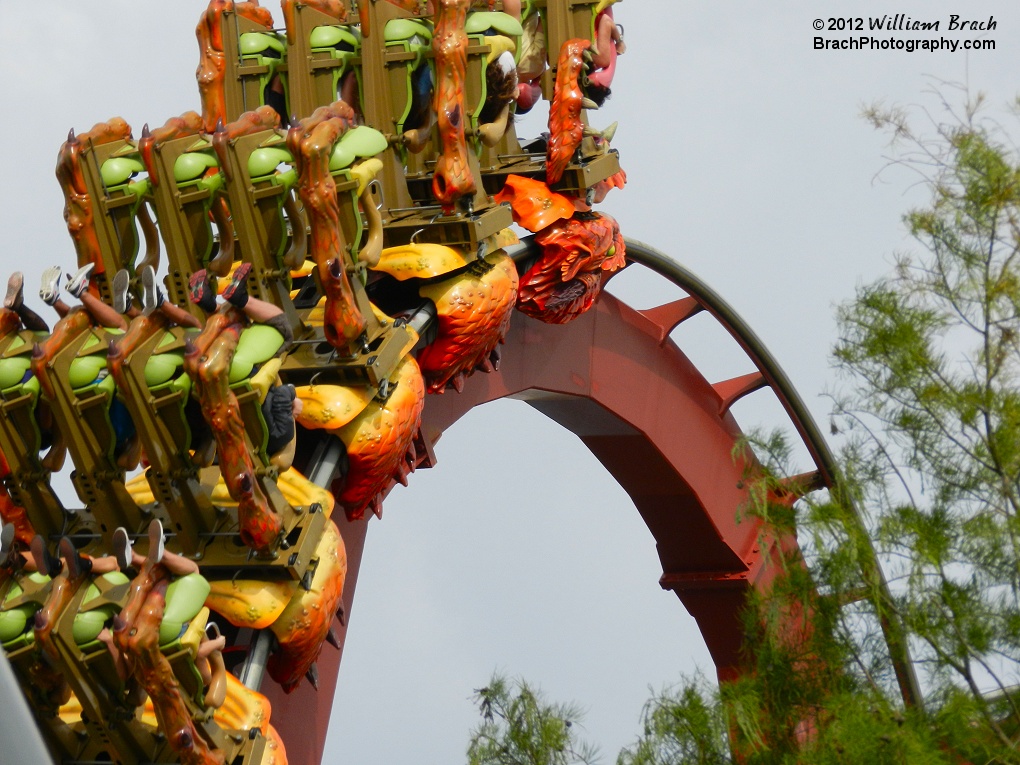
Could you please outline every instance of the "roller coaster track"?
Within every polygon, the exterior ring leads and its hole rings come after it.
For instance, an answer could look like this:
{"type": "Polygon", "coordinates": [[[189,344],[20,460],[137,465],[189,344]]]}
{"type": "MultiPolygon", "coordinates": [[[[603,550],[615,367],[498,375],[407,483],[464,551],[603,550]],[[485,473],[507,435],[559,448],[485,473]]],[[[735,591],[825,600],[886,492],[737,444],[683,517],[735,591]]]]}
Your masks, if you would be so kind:
{"type": "MultiPolygon", "coordinates": [[[[774,392],[815,464],[812,472],[789,479],[797,494],[834,486],[839,477],[835,459],[806,406],[781,367],[754,332],[722,298],[692,272],[653,247],[629,239],[627,260],[668,280],[685,292],[687,296],[651,309],[637,310],[605,292],[592,310],[566,325],[549,325],[515,314],[498,372],[473,375],[462,392],[428,397],[422,427],[431,443],[475,406],[506,397],[522,400],[576,434],[627,491],[655,539],[663,571],[659,586],[676,593],[698,624],[722,681],[739,675],[742,638],[740,614],[749,590],[767,585],[775,573],[775,556],[797,544],[795,539],[770,538],[755,519],[736,520],[748,497],[747,472],[756,470],[755,458],[740,448],[744,437],[729,410],[744,395],[768,387],[774,392]],[[704,311],[731,335],[756,370],[732,379],[710,384],[670,337],[673,328],[704,311]]],[[[305,684],[288,697],[266,688],[275,708],[274,721],[287,742],[291,763],[319,763],[342,652],[326,648],[319,659],[321,685],[317,693],[305,684]],[[307,736],[312,715],[319,735],[317,743],[307,736]],[[293,743],[307,741],[306,751],[293,743]]],[[[343,606],[350,615],[368,521],[339,521],[348,552],[349,568],[343,606]]],[[[522,272],[539,251],[527,240],[510,252],[522,272]]],[[[906,662],[895,661],[906,698],[916,698],[916,684],[906,662]]],[[[875,584],[887,598],[888,589],[875,561],[875,584]]],[[[883,623],[891,643],[899,634],[895,623],[883,623]]]]}
{"type": "MultiPolygon", "coordinates": [[[[756,468],[754,458],[739,448],[743,435],[729,411],[736,400],[765,387],[773,391],[814,463],[813,471],[790,479],[800,493],[837,485],[838,466],[811,414],[776,359],[730,305],[696,275],[660,251],[635,240],[627,240],[629,267],[645,267],[683,290],[687,296],[650,309],[637,310],[606,292],[592,310],[567,325],[548,325],[516,314],[497,372],[471,377],[463,392],[428,397],[423,428],[431,443],[472,408],[504,396],[522,400],[576,434],[628,493],[655,538],[663,572],[659,585],[676,593],[698,624],[722,681],[738,676],[741,641],[740,612],[750,589],[766,585],[774,574],[774,555],[797,542],[770,538],[753,518],[737,523],[738,510],[747,500],[746,474],[756,468]],[[754,367],[753,373],[710,384],[669,336],[683,322],[705,311],[732,337],[754,367]]],[[[274,706],[273,721],[288,744],[289,762],[299,765],[321,762],[342,652],[326,648],[319,657],[320,683],[317,691],[306,683],[287,696],[274,684],[263,688],[274,706]]],[[[369,521],[349,522],[335,516],[347,546],[349,567],[343,607],[350,614],[369,521]]],[[[510,252],[522,272],[538,254],[538,248],[528,239],[510,252]]],[[[894,661],[907,699],[916,699],[916,680],[909,671],[909,662],[894,661]]],[[[899,636],[897,623],[883,622],[891,647],[899,636]]],[[[874,572],[878,589],[887,598],[889,592],[876,562],[874,572]]],[[[422,311],[420,324],[426,328],[432,314],[422,311]]],[[[341,646],[347,627],[340,629],[341,646]]]]}

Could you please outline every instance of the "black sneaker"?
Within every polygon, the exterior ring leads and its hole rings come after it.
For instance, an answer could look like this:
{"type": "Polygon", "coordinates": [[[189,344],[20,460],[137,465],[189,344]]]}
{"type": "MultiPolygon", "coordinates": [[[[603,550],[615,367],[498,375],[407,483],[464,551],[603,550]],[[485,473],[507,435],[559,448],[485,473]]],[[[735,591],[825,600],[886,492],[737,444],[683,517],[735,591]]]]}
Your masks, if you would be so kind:
{"type": "Polygon", "coordinates": [[[193,274],[189,280],[189,299],[207,313],[213,313],[216,309],[216,304],[215,293],[212,288],[207,271],[202,269],[193,274]]]}
{"type": "Polygon", "coordinates": [[[222,294],[224,299],[236,307],[243,309],[247,302],[249,297],[246,286],[246,282],[252,268],[252,263],[243,263],[236,268],[230,283],[224,290],[222,294]]]}
{"type": "Polygon", "coordinates": [[[51,578],[56,577],[60,572],[62,568],[62,562],[57,558],[50,554],[46,547],[44,538],[37,534],[33,539],[30,546],[30,550],[38,572],[51,578]]]}
{"type": "Polygon", "coordinates": [[[0,531],[0,562],[6,561],[12,553],[16,536],[16,531],[13,523],[5,523],[0,531]]]}

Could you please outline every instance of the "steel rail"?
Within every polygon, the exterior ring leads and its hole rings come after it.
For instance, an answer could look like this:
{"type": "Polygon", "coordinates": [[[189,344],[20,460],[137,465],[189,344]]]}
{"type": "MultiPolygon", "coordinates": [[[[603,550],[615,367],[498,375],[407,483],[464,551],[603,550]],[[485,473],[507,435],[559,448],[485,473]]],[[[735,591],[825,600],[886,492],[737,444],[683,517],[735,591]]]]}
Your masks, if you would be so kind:
{"type": "MultiPolygon", "coordinates": [[[[731,336],[762,376],[786,412],[815,464],[822,485],[832,490],[841,484],[840,470],[833,454],[809,409],[779,363],[747,322],[712,288],[693,272],[661,251],[638,240],[626,238],[627,260],[646,267],[683,290],[731,336]]],[[[847,507],[846,530],[857,543],[862,554],[861,567],[864,581],[885,639],[904,705],[923,709],[921,691],[910,654],[905,631],[898,617],[890,589],[861,513],[852,497],[843,496],[847,507]]],[[[526,237],[520,244],[506,249],[522,274],[542,252],[533,237],[526,237]]]]}

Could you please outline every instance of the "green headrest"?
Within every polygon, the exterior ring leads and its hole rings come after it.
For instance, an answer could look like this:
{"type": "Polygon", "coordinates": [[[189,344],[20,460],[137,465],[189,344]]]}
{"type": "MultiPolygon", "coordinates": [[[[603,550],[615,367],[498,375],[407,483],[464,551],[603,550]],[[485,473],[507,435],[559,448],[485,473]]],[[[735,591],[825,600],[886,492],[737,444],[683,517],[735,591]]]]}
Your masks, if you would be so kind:
{"type": "Polygon", "coordinates": [[[179,368],[183,365],[183,354],[177,353],[152,354],[146,361],[144,369],[145,382],[150,388],[158,386],[170,380],[176,376],[179,368]]]}
{"type": "Polygon", "coordinates": [[[200,573],[190,573],[172,582],[167,589],[164,613],[159,633],[159,642],[161,646],[169,643],[178,637],[182,626],[192,620],[201,610],[210,591],[210,584],[200,573]]]}
{"type": "Polygon", "coordinates": [[[105,161],[101,168],[101,176],[104,183],[107,187],[119,186],[125,183],[136,173],[145,171],[145,167],[141,161],[130,157],[114,157],[105,161]]]}
{"type": "Polygon", "coordinates": [[[31,357],[27,355],[21,355],[0,360],[0,390],[5,390],[21,383],[25,377],[25,373],[30,369],[31,363],[31,357]]]}
{"type": "Polygon", "coordinates": [[[331,48],[341,45],[348,45],[355,50],[360,44],[360,39],[346,27],[330,25],[325,25],[314,28],[310,35],[310,47],[314,49],[319,48],[331,48]]]}
{"type": "Polygon", "coordinates": [[[174,177],[177,183],[196,180],[201,177],[209,168],[218,167],[218,163],[214,155],[201,152],[190,152],[181,155],[176,161],[174,167],[174,177]]]}
{"type": "Polygon", "coordinates": [[[466,21],[465,30],[467,34],[481,34],[491,29],[501,34],[511,37],[519,37],[523,35],[523,28],[520,22],[505,12],[494,12],[478,11],[469,14],[466,21]]]}
{"type": "Polygon", "coordinates": [[[386,42],[398,42],[410,39],[417,35],[425,38],[431,40],[433,34],[430,27],[418,20],[406,18],[400,18],[398,19],[392,19],[386,23],[384,31],[384,38],[386,42]]]}
{"type": "Polygon", "coordinates": [[[261,324],[252,324],[241,332],[228,375],[229,383],[233,385],[250,377],[254,366],[262,364],[273,358],[284,344],[284,338],[278,331],[269,325],[261,324]]]}
{"type": "Polygon", "coordinates": [[[72,389],[79,389],[91,384],[96,381],[101,371],[106,368],[106,357],[98,353],[77,357],[72,361],[68,371],[68,381],[72,389]]]}
{"type": "Polygon", "coordinates": [[[329,170],[334,171],[339,171],[351,165],[356,159],[373,157],[386,149],[388,144],[384,135],[379,131],[367,126],[359,126],[347,132],[337,143],[330,158],[329,170]]]}
{"type": "Polygon", "coordinates": [[[280,163],[293,163],[293,157],[287,149],[273,147],[255,149],[250,155],[248,161],[248,172],[253,179],[273,173],[280,163]]]}
{"type": "Polygon", "coordinates": [[[244,33],[240,37],[240,51],[242,55],[256,55],[264,52],[269,49],[274,50],[282,56],[286,50],[286,46],[274,35],[257,32],[244,33]]]}

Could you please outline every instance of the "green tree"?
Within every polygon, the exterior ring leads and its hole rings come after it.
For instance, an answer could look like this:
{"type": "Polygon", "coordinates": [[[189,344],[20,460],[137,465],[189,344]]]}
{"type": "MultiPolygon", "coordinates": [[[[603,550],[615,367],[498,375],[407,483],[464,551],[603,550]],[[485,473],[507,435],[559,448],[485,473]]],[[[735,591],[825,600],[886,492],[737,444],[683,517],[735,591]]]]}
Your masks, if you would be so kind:
{"type": "Polygon", "coordinates": [[[940,95],[940,120],[922,111],[923,129],[916,129],[917,114],[872,108],[866,114],[875,126],[891,133],[894,155],[889,166],[914,172],[928,199],[904,218],[917,247],[897,257],[893,274],[858,289],[855,299],[838,310],[839,337],[833,353],[842,391],[834,397],[833,431],[842,438],[840,487],[821,499],[808,497],[791,509],[774,501],[782,485],[773,476],[791,475],[782,439],[756,440],[769,470],[754,492],[751,509],[781,534],[797,529],[803,553],[786,560],[786,577],[750,605],[747,622],[748,675],[714,694],[689,684],[652,701],[639,742],[620,757],[620,764],[716,762],[713,749],[693,745],[718,740],[718,722],[723,721],[739,761],[751,763],[1015,763],[1020,721],[1020,521],[1020,155],[1002,125],[982,117],[980,98],[955,111],[940,95]],[[924,700],[911,695],[910,673],[920,676],[924,700]],[[790,640],[790,623],[799,619],[805,624],[799,640],[790,640]],[[888,588],[874,563],[881,560],[890,579],[888,588]],[[912,666],[903,666],[907,644],[913,653],[912,666]],[[659,720],[683,721],[662,729],[659,720]],[[696,735],[690,721],[702,720],[696,735]]]}
{"type": "Polygon", "coordinates": [[[593,765],[597,759],[597,749],[580,739],[577,733],[582,712],[575,705],[550,703],[522,680],[510,680],[494,674],[487,687],[476,691],[474,697],[483,721],[472,733],[468,751],[468,765],[593,765]]]}
{"type": "Polygon", "coordinates": [[[716,689],[694,680],[656,694],[644,710],[641,736],[618,758],[618,765],[716,765],[733,762],[755,765],[851,763],[1020,763],[1020,235],[1020,151],[1003,125],[984,116],[980,97],[956,109],[940,93],[935,111],[867,110],[868,120],[891,135],[890,171],[907,169],[925,192],[925,202],[903,218],[916,244],[910,253],[897,256],[892,274],[857,289],[856,298],[838,309],[839,337],[833,353],[841,391],[834,396],[833,433],[839,436],[840,485],[821,496],[811,493],[794,504],[782,476],[794,475],[784,438],[772,435],[748,440],[764,464],[764,478],[755,480],[747,513],[757,514],[779,538],[796,530],[801,549],[782,560],[783,573],[769,591],[753,596],[746,613],[747,672],[742,679],[716,689]]]}

